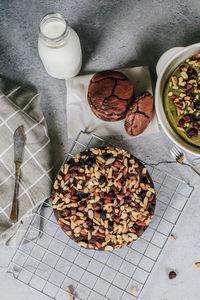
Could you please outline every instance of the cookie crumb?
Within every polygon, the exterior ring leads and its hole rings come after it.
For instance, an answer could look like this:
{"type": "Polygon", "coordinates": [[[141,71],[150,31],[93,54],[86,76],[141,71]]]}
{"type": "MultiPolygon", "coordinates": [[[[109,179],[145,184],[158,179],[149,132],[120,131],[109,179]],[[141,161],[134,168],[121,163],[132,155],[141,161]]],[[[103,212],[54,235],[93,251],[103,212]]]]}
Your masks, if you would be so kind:
{"type": "Polygon", "coordinates": [[[170,235],[171,239],[176,240],[175,236],[172,234],[170,235]]]}
{"type": "Polygon", "coordinates": [[[71,289],[68,287],[66,287],[66,290],[68,294],[70,300],[74,300],[75,298],[71,293],[71,289]]]}
{"type": "Polygon", "coordinates": [[[132,294],[135,295],[137,291],[137,288],[135,287],[134,286],[131,290],[132,294]]]}
{"type": "Polygon", "coordinates": [[[195,264],[198,269],[200,269],[200,262],[196,262],[195,264]]]}

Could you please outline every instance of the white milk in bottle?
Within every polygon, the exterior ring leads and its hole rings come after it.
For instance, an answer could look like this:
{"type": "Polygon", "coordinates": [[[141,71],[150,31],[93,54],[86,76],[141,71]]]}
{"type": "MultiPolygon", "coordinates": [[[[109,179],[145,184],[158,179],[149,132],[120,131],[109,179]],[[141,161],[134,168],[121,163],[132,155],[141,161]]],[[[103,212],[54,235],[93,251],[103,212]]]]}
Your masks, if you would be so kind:
{"type": "Polygon", "coordinates": [[[73,77],[78,74],[81,68],[82,60],[82,54],[80,42],[79,38],[76,32],[69,26],[67,22],[61,14],[55,13],[44,16],[40,23],[40,28],[38,44],[38,49],[40,57],[46,70],[48,74],[56,78],[61,79],[65,79],[73,77]]]}

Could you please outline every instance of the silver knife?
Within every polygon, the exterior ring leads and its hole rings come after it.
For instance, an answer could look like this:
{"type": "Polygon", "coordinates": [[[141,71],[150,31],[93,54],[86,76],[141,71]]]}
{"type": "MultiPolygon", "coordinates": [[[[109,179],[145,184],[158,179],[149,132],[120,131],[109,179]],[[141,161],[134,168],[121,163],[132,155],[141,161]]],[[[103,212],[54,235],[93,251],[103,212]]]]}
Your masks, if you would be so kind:
{"type": "Polygon", "coordinates": [[[22,125],[16,129],[14,133],[14,152],[15,172],[15,182],[14,195],[13,199],[12,208],[10,216],[10,222],[12,223],[16,223],[18,220],[18,201],[17,196],[18,198],[19,182],[19,173],[21,164],[23,160],[24,150],[25,141],[26,139],[24,131],[24,126],[22,125]]]}

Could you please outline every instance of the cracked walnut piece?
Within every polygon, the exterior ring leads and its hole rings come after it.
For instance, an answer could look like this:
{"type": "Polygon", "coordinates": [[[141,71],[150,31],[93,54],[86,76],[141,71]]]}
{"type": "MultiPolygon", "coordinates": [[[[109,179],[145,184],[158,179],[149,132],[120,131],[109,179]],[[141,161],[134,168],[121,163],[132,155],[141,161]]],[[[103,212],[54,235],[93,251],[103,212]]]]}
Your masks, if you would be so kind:
{"type": "Polygon", "coordinates": [[[106,147],[102,148],[92,148],[80,153],[76,155],[61,167],[54,184],[51,197],[54,212],[59,224],[64,231],[81,246],[85,248],[99,250],[112,250],[125,246],[134,241],[142,234],[149,224],[154,213],[155,205],[155,192],[153,183],[147,170],[139,160],[124,150],[112,147],[106,147]]]}

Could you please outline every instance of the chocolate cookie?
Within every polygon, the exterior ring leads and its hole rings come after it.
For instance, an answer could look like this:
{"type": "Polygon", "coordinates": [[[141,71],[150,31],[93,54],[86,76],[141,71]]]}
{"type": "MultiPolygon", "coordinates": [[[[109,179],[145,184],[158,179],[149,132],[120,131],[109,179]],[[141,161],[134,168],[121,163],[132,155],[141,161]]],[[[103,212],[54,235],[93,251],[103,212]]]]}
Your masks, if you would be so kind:
{"type": "Polygon", "coordinates": [[[96,116],[101,119],[105,121],[110,121],[112,122],[120,120],[124,118],[126,114],[128,106],[130,105],[133,99],[134,93],[134,89],[133,85],[129,80],[123,73],[116,71],[104,71],[95,74],[91,80],[89,85],[88,92],[88,101],[91,109],[96,116]]]}
{"type": "Polygon", "coordinates": [[[146,129],[152,118],[153,112],[153,97],[149,92],[145,92],[138,96],[132,105],[130,106],[126,115],[124,126],[126,131],[129,135],[136,136],[140,134],[146,129]]]}
{"type": "Polygon", "coordinates": [[[153,215],[155,207],[155,192],[153,183],[148,172],[141,162],[124,150],[112,147],[105,147],[103,148],[92,148],[76,155],[65,164],[61,168],[53,187],[51,199],[53,206],[54,212],[59,224],[65,232],[81,246],[89,249],[104,250],[111,250],[122,247],[136,240],[142,234],[149,224],[153,215]]]}

